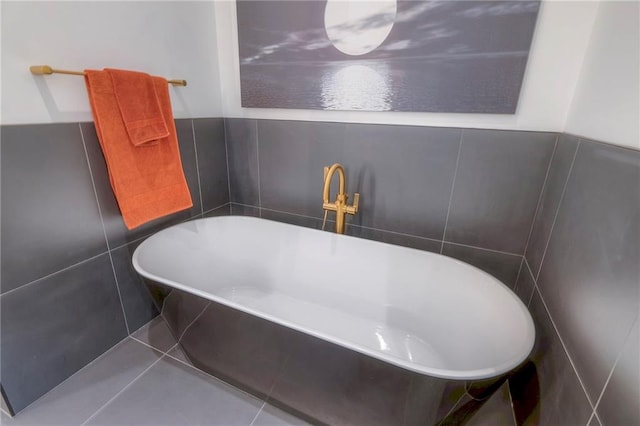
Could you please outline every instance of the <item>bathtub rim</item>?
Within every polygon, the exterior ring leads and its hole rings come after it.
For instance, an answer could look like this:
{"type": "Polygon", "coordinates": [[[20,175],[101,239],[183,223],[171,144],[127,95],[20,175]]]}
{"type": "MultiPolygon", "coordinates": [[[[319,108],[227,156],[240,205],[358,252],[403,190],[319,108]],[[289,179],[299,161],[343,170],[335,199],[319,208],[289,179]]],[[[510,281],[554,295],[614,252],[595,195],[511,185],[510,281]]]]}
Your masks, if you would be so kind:
{"type": "Polygon", "coordinates": [[[528,309],[516,294],[508,286],[492,275],[466,262],[447,256],[429,251],[346,235],[331,234],[337,238],[343,238],[356,239],[371,244],[389,246],[398,249],[416,251],[429,256],[437,256],[471,269],[487,277],[495,284],[502,286],[515,301],[526,318],[527,326],[525,331],[529,336],[529,345],[523,355],[512,358],[496,366],[473,370],[455,370],[430,367],[426,367],[420,364],[408,362],[393,356],[311,329],[226,299],[154,274],[143,269],[138,260],[139,253],[150,239],[156,235],[191,222],[208,221],[233,217],[235,219],[265,221],[288,227],[302,228],[306,231],[325,232],[321,230],[250,216],[217,216],[212,217],[192,219],[161,230],[147,237],[136,248],[132,257],[132,263],[137,273],[148,279],[205,299],[212,301],[314,337],[332,343],[418,374],[444,379],[455,380],[480,380],[494,378],[513,370],[523,363],[530,355],[536,340],[536,331],[534,322],[528,309]]]}

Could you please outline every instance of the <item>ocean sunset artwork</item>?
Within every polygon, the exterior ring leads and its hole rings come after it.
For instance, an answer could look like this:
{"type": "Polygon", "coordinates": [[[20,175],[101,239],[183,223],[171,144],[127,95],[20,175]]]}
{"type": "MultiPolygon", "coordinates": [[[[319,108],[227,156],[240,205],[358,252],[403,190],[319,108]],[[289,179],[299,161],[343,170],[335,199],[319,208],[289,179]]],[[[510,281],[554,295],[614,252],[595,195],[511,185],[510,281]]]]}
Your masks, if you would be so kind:
{"type": "Polygon", "coordinates": [[[526,0],[497,1],[325,0],[290,1],[286,0],[237,0],[237,11],[242,107],[344,110],[514,114],[516,110],[540,3],[526,0]]]}

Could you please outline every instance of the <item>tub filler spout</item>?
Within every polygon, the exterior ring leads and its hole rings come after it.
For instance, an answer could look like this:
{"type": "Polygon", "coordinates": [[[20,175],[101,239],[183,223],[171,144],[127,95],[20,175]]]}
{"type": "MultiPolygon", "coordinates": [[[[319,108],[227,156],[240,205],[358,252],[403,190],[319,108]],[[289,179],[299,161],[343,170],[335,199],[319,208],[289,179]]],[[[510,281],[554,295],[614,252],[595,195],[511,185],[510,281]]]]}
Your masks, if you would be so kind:
{"type": "Polygon", "coordinates": [[[323,207],[325,211],[324,215],[323,228],[326,221],[328,211],[336,211],[336,233],[344,234],[345,226],[345,220],[346,214],[354,215],[358,212],[359,198],[359,193],[354,194],[354,204],[348,207],[347,203],[348,195],[345,189],[346,185],[344,168],[338,162],[329,167],[324,167],[323,207]],[[329,202],[331,181],[337,170],[339,177],[339,190],[334,202],[329,202]]]}

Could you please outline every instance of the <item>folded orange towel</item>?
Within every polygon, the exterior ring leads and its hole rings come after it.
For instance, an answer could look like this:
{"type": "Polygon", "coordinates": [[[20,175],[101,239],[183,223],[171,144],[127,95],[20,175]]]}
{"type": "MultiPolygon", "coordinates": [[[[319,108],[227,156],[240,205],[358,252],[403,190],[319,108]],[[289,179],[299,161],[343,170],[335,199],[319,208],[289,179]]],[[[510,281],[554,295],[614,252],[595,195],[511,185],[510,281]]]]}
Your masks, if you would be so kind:
{"type": "Polygon", "coordinates": [[[132,143],[137,146],[149,142],[155,142],[159,139],[166,138],[169,134],[156,93],[151,76],[145,73],[124,70],[104,69],[111,78],[116,98],[127,132],[132,143]]]}
{"type": "Polygon", "coordinates": [[[119,107],[112,79],[107,71],[86,70],[85,80],[100,144],[107,164],[111,184],[127,228],[131,229],[162,216],[192,207],[191,196],[183,173],[169,95],[167,80],[159,77],[152,77],[153,85],[169,135],[153,144],[134,145],[130,139],[119,107]]]}

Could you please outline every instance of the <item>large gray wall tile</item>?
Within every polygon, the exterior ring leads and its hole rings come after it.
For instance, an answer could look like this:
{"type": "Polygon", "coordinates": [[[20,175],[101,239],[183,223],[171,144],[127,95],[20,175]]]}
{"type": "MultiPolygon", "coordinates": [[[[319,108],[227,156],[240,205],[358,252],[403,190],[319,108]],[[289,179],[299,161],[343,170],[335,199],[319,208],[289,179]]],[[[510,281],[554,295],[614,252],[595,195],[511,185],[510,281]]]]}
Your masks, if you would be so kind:
{"type": "Polygon", "coordinates": [[[556,134],[533,132],[485,130],[464,130],[462,145],[446,233],[445,240],[453,242],[518,254],[523,254],[556,139],[556,134]]]}
{"type": "Polygon", "coordinates": [[[230,197],[231,202],[249,205],[259,206],[259,179],[257,133],[257,121],[250,119],[231,119],[225,118],[224,121],[228,158],[230,197]]]}
{"type": "Polygon", "coordinates": [[[640,251],[640,192],[637,187],[640,180],[640,152],[613,146],[582,140],[579,148],[538,279],[538,286],[547,304],[552,317],[592,400],[597,400],[616,358],[639,311],[640,283],[640,263],[637,258],[640,251]]]}
{"type": "Polygon", "coordinates": [[[91,425],[179,425],[190,426],[214,424],[225,425],[249,425],[263,405],[261,401],[178,361],[165,356],[86,424],[91,425]]]}
{"type": "Polygon", "coordinates": [[[536,342],[530,357],[535,366],[533,376],[524,376],[522,381],[518,376],[510,379],[510,386],[517,388],[511,392],[518,395],[518,391],[528,387],[540,392],[539,395],[529,395],[537,404],[527,411],[523,420],[524,425],[585,425],[593,411],[585,394],[566,354],[539,295],[537,291],[533,295],[530,308],[536,328],[536,342]]]}
{"type": "Polygon", "coordinates": [[[2,215],[1,219],[2,235],[1,259],[2,267],[2,292],[5,292],[106,251],[106,244],[80,131],[78,124],[49,124],[45,125],[3,126],[1,130],[1,189],[2,215]]]}
{"type": "Polygon", "coordinates": [[[121,306],[108,254],[105,254],[7,294],[0,296],[2,328],[2,371],[2,385],[14,410],[19,411],[124,338],[127,334],[121,306]]]}
{"type": "MultiPolygon", "coordinates": [[[[360,192],[360,211],[353,219],[354,224],[435,239],[442,239],[462,130],[454,129],[407,126],[348,124],[344,157],[350,193],[360,192]]],[[[344,161],[337,157],[337,162],[344,161]]]]}
{"type": "MultiPolygon", "coordinates": [[[[341,161],[345,167],[349,167],[344,158],[346,125],[341,123],[303,122],[266,120],[259,120],[258,125],[259,139],[258,143],[260,167],[260,191],[262,204],[260,207],[318,218],[322,218],[323,167],[341,161]]],[[[356,182],[347,181],[347,190],[353,192],[356,182]]]]}
{"type": "Polygon", "coordinates": [[[132,266],[132,256],[139,243],[132,243],[121,247],[112,251],[111,255],[122,300],[125,311],[128,327],[130,332],[135,331],[158,315],[158,312],[148,289],[141,278],[132,266]]]}
{"type": "Polygon", "coordinates": [[[542,259],[560,201],[578,145],[578,138],[564,134],[559,136],[556,148],[554,152],[548,175],[537,212],[529,243],[526,250],[526,256],[534,276],[537,276],[542,259]]]}
{"type": "Polygon", "coordinates": [[[636,320],[635,326],[629,336],[619,360],[597,408],[598,413],[604,424],[615,425],[640,425],[640,320],[636,320]]]}
{"type": "Polygon", "coordinates": [[[227,156],[225,143],[224,122],[222,118],[208,118],[204,119],[194,119],[193,122],[196,142],[198,165],[202,198],[202,202],[204,213],[229,202],[229,189],[227,167],[227,156]]]}
{"type": "Polygon", "coordinates": [[[521,256],[507,254],[447,243],[444,243],[442,254],[448,256],[458,259],[477,267],[494,276],[510,288],[514,288],[521,261],[521,256]]]}
{"type": "MultiPolygon", "coordinates": [[[[82,132],[97,193],[109,245],[111,249],[121,246],[147,236],[164,228],[181,222],[191,217],[193,212],[201,212],[197,207],[179,212],[151,221],[132,230],[126,228],[111,186],[104,156],[100,147],[94,125],[93,123],[81,123],[82,132]]],[[[185,176],[192,176],[187,180],[190,185],[194,185],[193,174],[196,168],[195,159],[195,152],[190,149],[193,145],[193,139],[185,123],[191,120],[180,120],[177,127],[181,154],[185,176]]],[[[199,191],[197,186],[189,188],[194,204],[199,198],[199,191]]]]}

